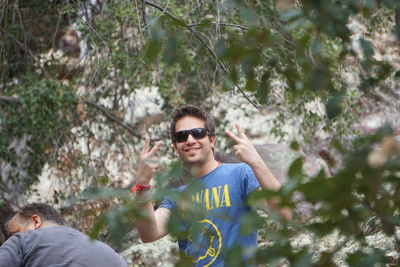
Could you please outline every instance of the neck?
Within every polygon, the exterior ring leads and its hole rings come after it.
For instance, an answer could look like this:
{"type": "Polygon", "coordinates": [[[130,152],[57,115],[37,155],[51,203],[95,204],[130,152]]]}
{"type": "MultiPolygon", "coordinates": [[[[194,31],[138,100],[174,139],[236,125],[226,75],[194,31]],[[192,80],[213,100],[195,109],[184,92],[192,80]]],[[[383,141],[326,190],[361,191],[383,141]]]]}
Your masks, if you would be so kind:
{"type": "Polygon", "coordinates": [[[205,162],[197,163],[189,164],[191,163],[184,163],[185,168],[189,171],[192,176],[196,178],[199,178],[209,173],[218,167],[219,163],[213,158],[210,160],[205,162]]]}
{"type": "Polygon", "coordinates": [[[40,228],[42,228],[54,226],[58,226],[60,225],[54,222],[52,222],[46,221],[45,223],[44,221],[40,228]]]}

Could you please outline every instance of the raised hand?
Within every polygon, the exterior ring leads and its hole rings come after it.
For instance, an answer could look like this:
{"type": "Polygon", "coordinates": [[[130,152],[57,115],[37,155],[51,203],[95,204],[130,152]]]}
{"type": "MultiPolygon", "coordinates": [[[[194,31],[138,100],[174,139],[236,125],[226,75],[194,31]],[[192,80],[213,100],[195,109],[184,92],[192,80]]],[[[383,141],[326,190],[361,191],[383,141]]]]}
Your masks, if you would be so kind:
{"type": "Polygon", "coordinates": [[[252,167],[260,163],[264,163],[261,157],[258,153],[255,148],[237,123],[235,123],[236,130],[238,135],[237,136],[230,131],[229,130],[225,130],[225,132],[228,136],[234,140],[235,144],[233,147],[234,151],[235,149],[235,154],[241,161],[246,163],[252,167]]]}
{"type": "Polygon", "coordinates": [[[140,153],[137,175],[136,180],[136,184],[141,185],[149,185],[151,180],[154,176],[155,173],[159,166],[159,164],[155,159],[154,157],[156,153],[159,149],[163,142],[159,140],[150,150],[150,137],[146,135],[144,147],[140,153]]]}

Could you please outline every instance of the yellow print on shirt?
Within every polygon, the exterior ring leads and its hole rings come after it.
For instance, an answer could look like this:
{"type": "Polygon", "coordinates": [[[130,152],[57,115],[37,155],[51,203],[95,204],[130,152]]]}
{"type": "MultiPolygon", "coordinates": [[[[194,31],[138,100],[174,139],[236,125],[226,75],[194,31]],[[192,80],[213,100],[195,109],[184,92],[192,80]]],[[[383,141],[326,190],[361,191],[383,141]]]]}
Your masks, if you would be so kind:
{"type": "Polygon", "coordinates": [[[192,200],[197,202],[198,203],[203,205],[207,210],[211,210],[216,208],[225,207],[231,207],[231,204],[229,192],[229,188],[228,184],[224,184],[226,185],[221,185],[216,187],[208,188],[205,189],[200,191],[193,195],[192,196],[192,200]]]}
{"type": "Polygon", "coordinates": [[[206,262],[208,261],[209,262],[202,266],[205,267],[210,266],[215,260],[218,256],[221,250],[222,244],[222,237],[220,232],[218,228],[214,223],[209,220],[206,219],[204,220],[199,221],[199,223],[209,227],[211,231],[209,238],[209,246],[205,252],[205,254],[201,256],[196,259],[192,259],[193,262],[196,263],[202,260],[206,262]]]}

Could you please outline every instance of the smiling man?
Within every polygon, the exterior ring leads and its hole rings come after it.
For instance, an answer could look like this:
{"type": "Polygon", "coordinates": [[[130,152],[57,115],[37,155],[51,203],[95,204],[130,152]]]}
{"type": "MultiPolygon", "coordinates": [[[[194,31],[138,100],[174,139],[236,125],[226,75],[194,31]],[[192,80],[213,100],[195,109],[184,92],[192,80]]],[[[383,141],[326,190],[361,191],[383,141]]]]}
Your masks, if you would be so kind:
{"type": "Polygon", "coordinates": [[[127,267],[126,262],[109,246],[99,241],[91,240],[85,235],[74,229],[63,225],[63,220],[59,213],[49,205],[41,203],[34,203],[23,207],[16,212],[6,225],[7,234],[9,238],[0,248],[0,267],[18,267],[22,266],[37,267],[50,266],[65,267],[69,266],[106,267],[114,266],[117,267],[127,267]]]}
{"type": "MultiPolygon", "coordinates": [[[[257,246],[257,232],[246,235],[240,235],[241,217],[252,211],[245,201],[250,193],[259,188],[265,188],[271,190],[279,190],[280,184],[272,174],[238,124],[236,124],[237,136],[226,129],[225,133],[236,143],[233,147],[237,157],[244,163],[234,164],[219,163],[214,156],[214,149],[216,138],[214,120],[209,114],[192,105],[187,105],[174,110],[170,127],[172,143],[184,166],[195,179],[201,183],[202,189],[192,195],[192,199],[201,205],[205,212],[204,218],[198,221],[204,234],[197,238],[189,237],[185,240],[178,240],[180,250],[190,257],[194,266],[225,266],[224,257],[227,250],[238,245],[248,251],[257,246]]],[[[146,212],[149,219],[137,222],[137,227],[142,241],[147,242],[158,240],[167,234],[166,226],[172,211],[178,206],[172,199],[165,199],[156,211],[148,195],[150,183],[158,166],[153,157],[163,143],[158,141],[150,150],[150,140],[147,136],[139,159],[135,191],[139,206],[146,212]]],[[[283,218],[290,220],[291,216],[291,210],[278,208],[275,200],[268,200],[268,204],[271,209],[280,213],[283,218]]],[[[248,265],[254,263],[254,257],[250,256],[243,259],[243,264],[248,265]]],[[[188,185],[184,185],[176,190],[184,191],[188,185]]]]}

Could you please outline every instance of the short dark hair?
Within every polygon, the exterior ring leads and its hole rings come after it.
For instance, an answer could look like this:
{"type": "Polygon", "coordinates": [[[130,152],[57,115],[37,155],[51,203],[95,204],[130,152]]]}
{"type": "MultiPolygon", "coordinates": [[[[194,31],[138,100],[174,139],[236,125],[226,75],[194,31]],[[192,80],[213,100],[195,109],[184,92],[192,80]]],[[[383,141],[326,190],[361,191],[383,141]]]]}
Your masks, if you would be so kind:
{"type": "Polygon", "coordinates": [[[33,215],[39,215],[42,221],[49,221],[60,225],[64,225],[64,221],[59,212],[54,209],[54,208],[47,204],[41,203],[33,203],[25,206],[16,211],[14,216],[18,214],[22,219],[26,220],[30,219],[33,215]]]}
{"type": "Polygon", "coordinates": [[[172,111],[171,115],[172,119],[170,126],[171,139],[174,144],[176,142],[175,137],[175,127],[178,120],[186,116],[192,116],[204,120],[205,124],[205,128],[208,132],[209,136],[215,136],[215,122],[213,117],[209,114],[196,106],[192,105],[184,105],[172,111]]]}

